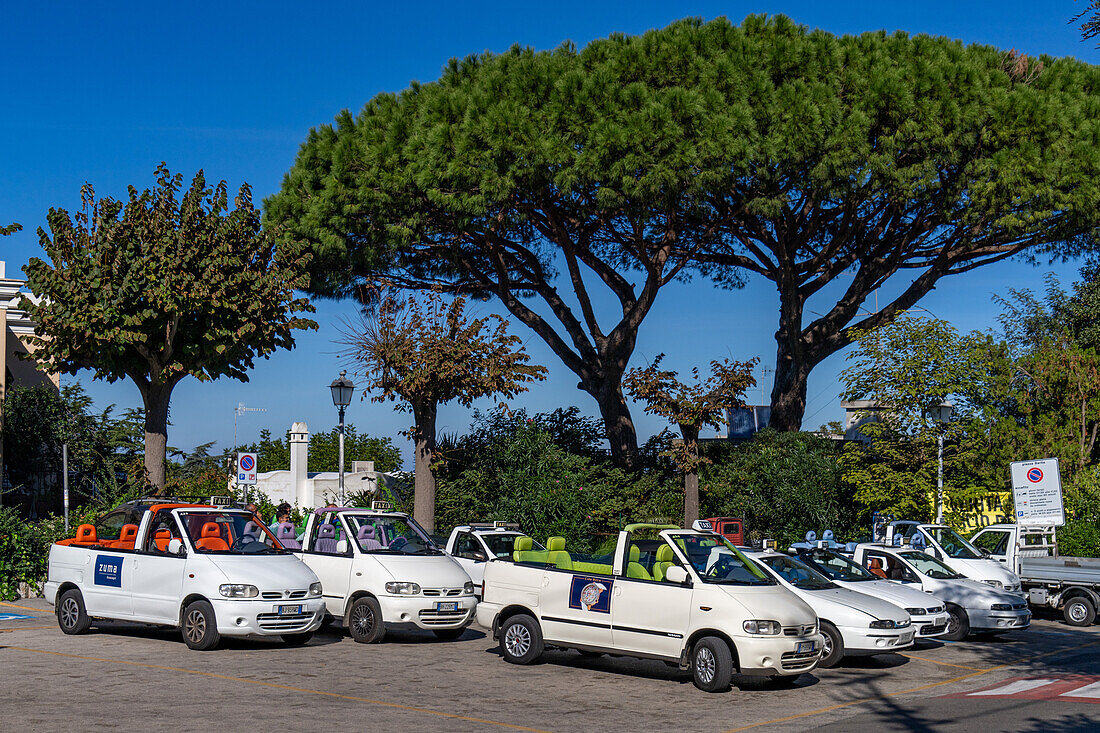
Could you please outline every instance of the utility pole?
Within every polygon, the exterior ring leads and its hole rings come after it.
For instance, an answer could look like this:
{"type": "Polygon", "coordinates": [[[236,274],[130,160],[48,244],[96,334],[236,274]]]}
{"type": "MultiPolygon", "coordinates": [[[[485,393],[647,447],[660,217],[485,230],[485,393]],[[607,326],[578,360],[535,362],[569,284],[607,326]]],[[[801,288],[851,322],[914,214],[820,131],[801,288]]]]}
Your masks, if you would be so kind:
{"type": "Polygon", "coordinates": [[[65,531],[69,532],[69,484],[68,461],[68,453],[67,442],[62,445],[62,454],[63,492],[64,516],[65,531]]]}

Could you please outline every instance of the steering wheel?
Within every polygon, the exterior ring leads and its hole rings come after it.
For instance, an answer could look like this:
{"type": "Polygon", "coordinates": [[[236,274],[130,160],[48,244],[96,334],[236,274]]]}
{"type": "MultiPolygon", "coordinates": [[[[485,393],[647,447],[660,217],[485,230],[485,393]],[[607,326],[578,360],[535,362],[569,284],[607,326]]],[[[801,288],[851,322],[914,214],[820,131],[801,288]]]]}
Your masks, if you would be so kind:
{"type": "Polygon", "coordinates": [[[259,542],[250,534],[242,534],[234,539],[233,543],[231,544],[230,549],[236,551],[243,551],[244,547],[252,543],[259,542]]]}
{"type": "Polygon", "coordinates": [[[403,536],[398,536],[389,544],[389,549],[394,550],[401,550],[404,546],[408,544],[408,539],[403,536]]]}
{"type": "Polygon", "coordinates": [[[709,578],[725,578],[733,568],[730,567],[732,560],[729,556],[721,556],[707,571],[704,577],[709,578]]]}

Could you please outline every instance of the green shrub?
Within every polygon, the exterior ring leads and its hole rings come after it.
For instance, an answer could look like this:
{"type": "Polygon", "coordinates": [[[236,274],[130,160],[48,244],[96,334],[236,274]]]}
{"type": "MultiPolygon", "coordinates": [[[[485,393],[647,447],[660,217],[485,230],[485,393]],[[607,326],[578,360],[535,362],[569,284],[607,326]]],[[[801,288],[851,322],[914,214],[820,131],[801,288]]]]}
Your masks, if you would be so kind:
{"type": "Polygon", "coordinates": [[[11,507],[0,507],[0,600],[12,600],[18,597],[19,584],[25,582],[35,586],[46,579],[49,550],[52,543],[66,536],[63,518],[57,517],[34,521],[25,520],[11,507]]]}
{"type": "Polygon", "coordinates": [[[1100,527],[1094,522],[1086,520],[1073,520],[1057,530],[1058,549],[1060,554],[1068,556],[1085,557],[1100,557],[1100,527]]]}

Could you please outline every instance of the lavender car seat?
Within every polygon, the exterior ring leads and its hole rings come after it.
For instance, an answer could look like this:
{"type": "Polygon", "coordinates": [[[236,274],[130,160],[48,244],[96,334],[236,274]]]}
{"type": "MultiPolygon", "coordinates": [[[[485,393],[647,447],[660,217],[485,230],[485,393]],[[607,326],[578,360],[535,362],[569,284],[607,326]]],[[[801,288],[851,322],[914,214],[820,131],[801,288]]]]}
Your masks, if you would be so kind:
{"type": "Polygon", "coordinates": [[[383,549],[384,545],[376,539],[376,532],[375,527],[368,525],[364,525],[358,530],[357,537],[361,548],[365,551],[383,549]]]}
{"type": "Polygon", "coordinates": [[[296,528],[292,523],[284,522],[278,525],[276,529],[276,536],[280,543],[287,549],[301,549],[301,545],[297,538],[296,528]]]}
{"type": "Polygon", "coordinates": [[[338,554],[335,525],[330,524],[323,524],[319,529],[318,536],[314,550],[319,553],[330,554],[338,554]]]}

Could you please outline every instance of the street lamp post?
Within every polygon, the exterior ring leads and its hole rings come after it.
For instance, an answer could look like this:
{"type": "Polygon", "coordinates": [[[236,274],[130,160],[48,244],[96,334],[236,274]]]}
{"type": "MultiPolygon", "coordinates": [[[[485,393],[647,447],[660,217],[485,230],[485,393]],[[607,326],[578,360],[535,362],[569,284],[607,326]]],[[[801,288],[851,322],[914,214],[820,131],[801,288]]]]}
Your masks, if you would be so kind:
{"type": "Polygon", "coordinates": [[[953,407],[950,402],[943,402],[929,407],[927,411],[928,416],[940,426],[937,432],[938,462],[938,471],[936,501],[936,516],[935,520],[938,525],[943,523],[943,460],[944,426],[951,418],[953,407]]]}
{"type": "Polygon", "coordinates": [[[330,389],[334,405],[338,407],[339,415],[339,447],[338,451],[339,469],[339,486],[340,500],[342,504],[346,501],[344,475],[344,428],[345,410],[350,403],[354,392],[354,384],[346,376],[346,370],[341,372],[339,378],[330,383],[330,389]]]}

